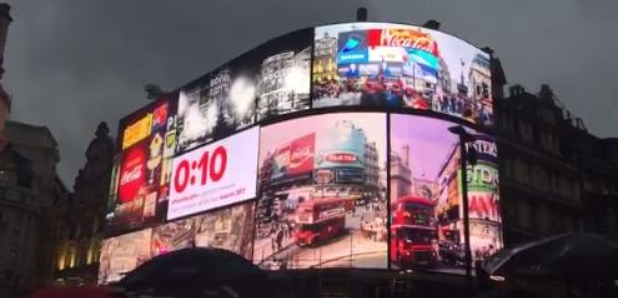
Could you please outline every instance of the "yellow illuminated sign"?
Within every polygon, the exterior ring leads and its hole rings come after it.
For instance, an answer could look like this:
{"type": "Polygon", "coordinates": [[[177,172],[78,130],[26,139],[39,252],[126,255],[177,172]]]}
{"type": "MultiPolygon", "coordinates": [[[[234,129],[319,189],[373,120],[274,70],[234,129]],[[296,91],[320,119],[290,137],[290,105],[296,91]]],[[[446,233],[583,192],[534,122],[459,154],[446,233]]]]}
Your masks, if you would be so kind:
{"type": "Polygon", "coordinates": [[[128,126],[124,131],[123,136],[122,148],[123,150],[129,147],[142,140],[150,135],[152,126],[153,118],[150,112],[147,116],[141,119],[133,124],[128,126]]]}

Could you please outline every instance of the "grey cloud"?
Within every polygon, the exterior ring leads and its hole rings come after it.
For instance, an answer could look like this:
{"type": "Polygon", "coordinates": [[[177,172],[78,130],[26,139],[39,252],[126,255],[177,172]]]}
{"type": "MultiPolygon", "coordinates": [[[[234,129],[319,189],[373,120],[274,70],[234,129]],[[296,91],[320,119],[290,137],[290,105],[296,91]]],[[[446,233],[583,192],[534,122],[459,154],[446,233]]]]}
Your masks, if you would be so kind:
{"type": "Polygon", "coordinates": [[[618,49],[618,43],[611,38],[618,23],[608,12],[618,9],[611,1],[548,0],[544,1],[448,1],[436,0],[425,3],[418,3],[405,0],[370,0],[304,1],[278,0],[247,1],[231,0],[222,1],[108,0],[57,0],[51,1],[18,0],[10,2],[15,21],[11,26],[5,60],[6,75],[5,86],[14,96],[12,119],[49,126],[60,143],[61,156],[60,173],[70,186],[78,168],[84,164],[83,153],[99,121],[106,120],[114,132],[118,119],[146,103],[142,89],[144,83],[153,82],[169,89],[178,87],[265,40],[295,29],[323,23],[352,21],[358,5],[369,6],[370,20],[421,23],[430,18],[441,20],[444,30],[462,37],[479,46],[492,46],[503,61],[510,83],[521,83],[535,91],[542,82],[549,82],[563,102],[574,112],[584,118],[590,129],[601,136],[618,135],[618,127],[612,123],[618,112],[612,105],[618,60],[610,58],[618,49]]]}

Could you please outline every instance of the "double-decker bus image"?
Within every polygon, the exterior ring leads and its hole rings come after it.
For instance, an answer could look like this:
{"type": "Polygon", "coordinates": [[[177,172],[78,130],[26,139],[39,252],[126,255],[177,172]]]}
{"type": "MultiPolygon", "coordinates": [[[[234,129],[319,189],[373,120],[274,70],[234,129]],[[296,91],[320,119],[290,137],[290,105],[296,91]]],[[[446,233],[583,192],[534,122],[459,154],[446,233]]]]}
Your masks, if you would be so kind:
{"type": "Polygon", "coordinates": [[[331,239],[345,232],[346,220],[346,213],[353,209],[354,200],[348,198],[330,197],[325,198],[317,198],[300,203],[296,210],[296,230],[294,233],[294,238],[297,245],[301,246],[312,246],[331,239]]]}
{"type": "Polygon", "coordinates": [[[391,215],[392,219],[391,228],[391,238],[390,261],[400,268],[431,268],[436,267],[438,259],[438,254],[434,243],[437,238],[436,225],[434,218],[434,210],[435,204],[430,200],[426,198],[413,196],[401,197],[391,204],[391,215]]]}

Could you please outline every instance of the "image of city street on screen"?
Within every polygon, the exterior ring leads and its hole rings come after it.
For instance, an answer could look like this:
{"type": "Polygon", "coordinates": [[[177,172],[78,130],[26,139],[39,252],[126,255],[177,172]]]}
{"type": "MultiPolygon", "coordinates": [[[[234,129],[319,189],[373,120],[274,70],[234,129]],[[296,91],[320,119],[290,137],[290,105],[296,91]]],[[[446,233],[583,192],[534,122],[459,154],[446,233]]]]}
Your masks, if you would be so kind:
{"type": "MultiPolygon", "coordinates": [[[[459,149],[459,137],[447,130],[455,124],[446,121],[418,116],[392,114],[391,119],[390,187],[391,205],[390,249],[389,260],[395,269],[419,269],[449,273],[464,273],[465,263],[462,201],[461,188],[461,167],[459,149]]],[[[469,147],[475,148],[477,155],[476,165],[468,165],[468,186],[470,229],[470,241],[473,261],[480,260],[502,248],[501,219],[499,208],[497,155],[495,143],[491,137],[468,130],[476,139],[469,147]]]]}
{"type": "Polygon", "coordinates": [[[312,77],[312,107],[353,106],[402,108],[433,111],[451,115],[482,126],[492,126],[493,102],[491,92],[490,55],[460,39],[441,32],[416,26],[378,23],[351,23],[322,26],[315,29],[314,53],[312,77]]]}
{"type": "Polygon", "coordinates": [[[178,108],[178,152],[182,153],[206,143],[229,135],[238,130],[253,124],[255,120],[260,121],[281,115],[310,108],[310,82],[312,30],[306,29],[290,33],[264,44],[238,57],[196,81],[184,86],[179,93],[178,108]]]}
{"type": "Polygon", "coordinates": [[[342,113],[302,118],[262,127],[260,143],[258,206],[256,212],[256,232],[253,257],[254,263],[265,269],[295,269],[345,267],[368,268],[387,268],[387,203],[385,182],[386,140],[386,115],[374,113],[342,113]]]}
{"type": "Polygon", "coordinates": [[[166,223],[158,226],[119,236],[107,238],[103,243],[101,250],[99,274],[98,280],[100,284],[107,284],[118,281],[129,272],[154,257],[174,251],[186,248],[199,247],[224,249],[235,253],[249,260],[251,260],[254,220],[254,202],[249,202],[206,213],[166,223]]]}

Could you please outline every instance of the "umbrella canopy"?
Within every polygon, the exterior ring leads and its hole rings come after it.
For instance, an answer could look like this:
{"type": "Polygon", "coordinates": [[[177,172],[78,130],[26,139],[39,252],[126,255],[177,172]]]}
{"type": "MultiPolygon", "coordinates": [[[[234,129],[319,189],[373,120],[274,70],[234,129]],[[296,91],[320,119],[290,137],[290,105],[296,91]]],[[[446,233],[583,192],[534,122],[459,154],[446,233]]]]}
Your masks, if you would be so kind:
{"type": "Polygon", "coordinates": [[[483,269],[492,275],[521,277],[544,278],[567,280],[612,280],[618,278],[618,242],[600,235],[585,233],[568,233],[528,243],[499,252],[486,260],[483,265],[483,269]]]}
{"type": "Polygon", "coordinates": [[[190,295],[197,297],[206,291],[224,291],[223,296],[238,297],[257,296],[265,290],[266,275],[261,269],[242,257],[226,250],[203,248],[187,248],[158,256],[146,262],[127,274],[117,285],[131,291],[144,291],[177,296],[190,295]]]}
{"type": "Polygon", "coordinates": [[[39,290],[28,298],[125,298],[121,294],[115,293],[105,288],[99,287],[56,287],[52,288],[47,288],[39,290]]]}

